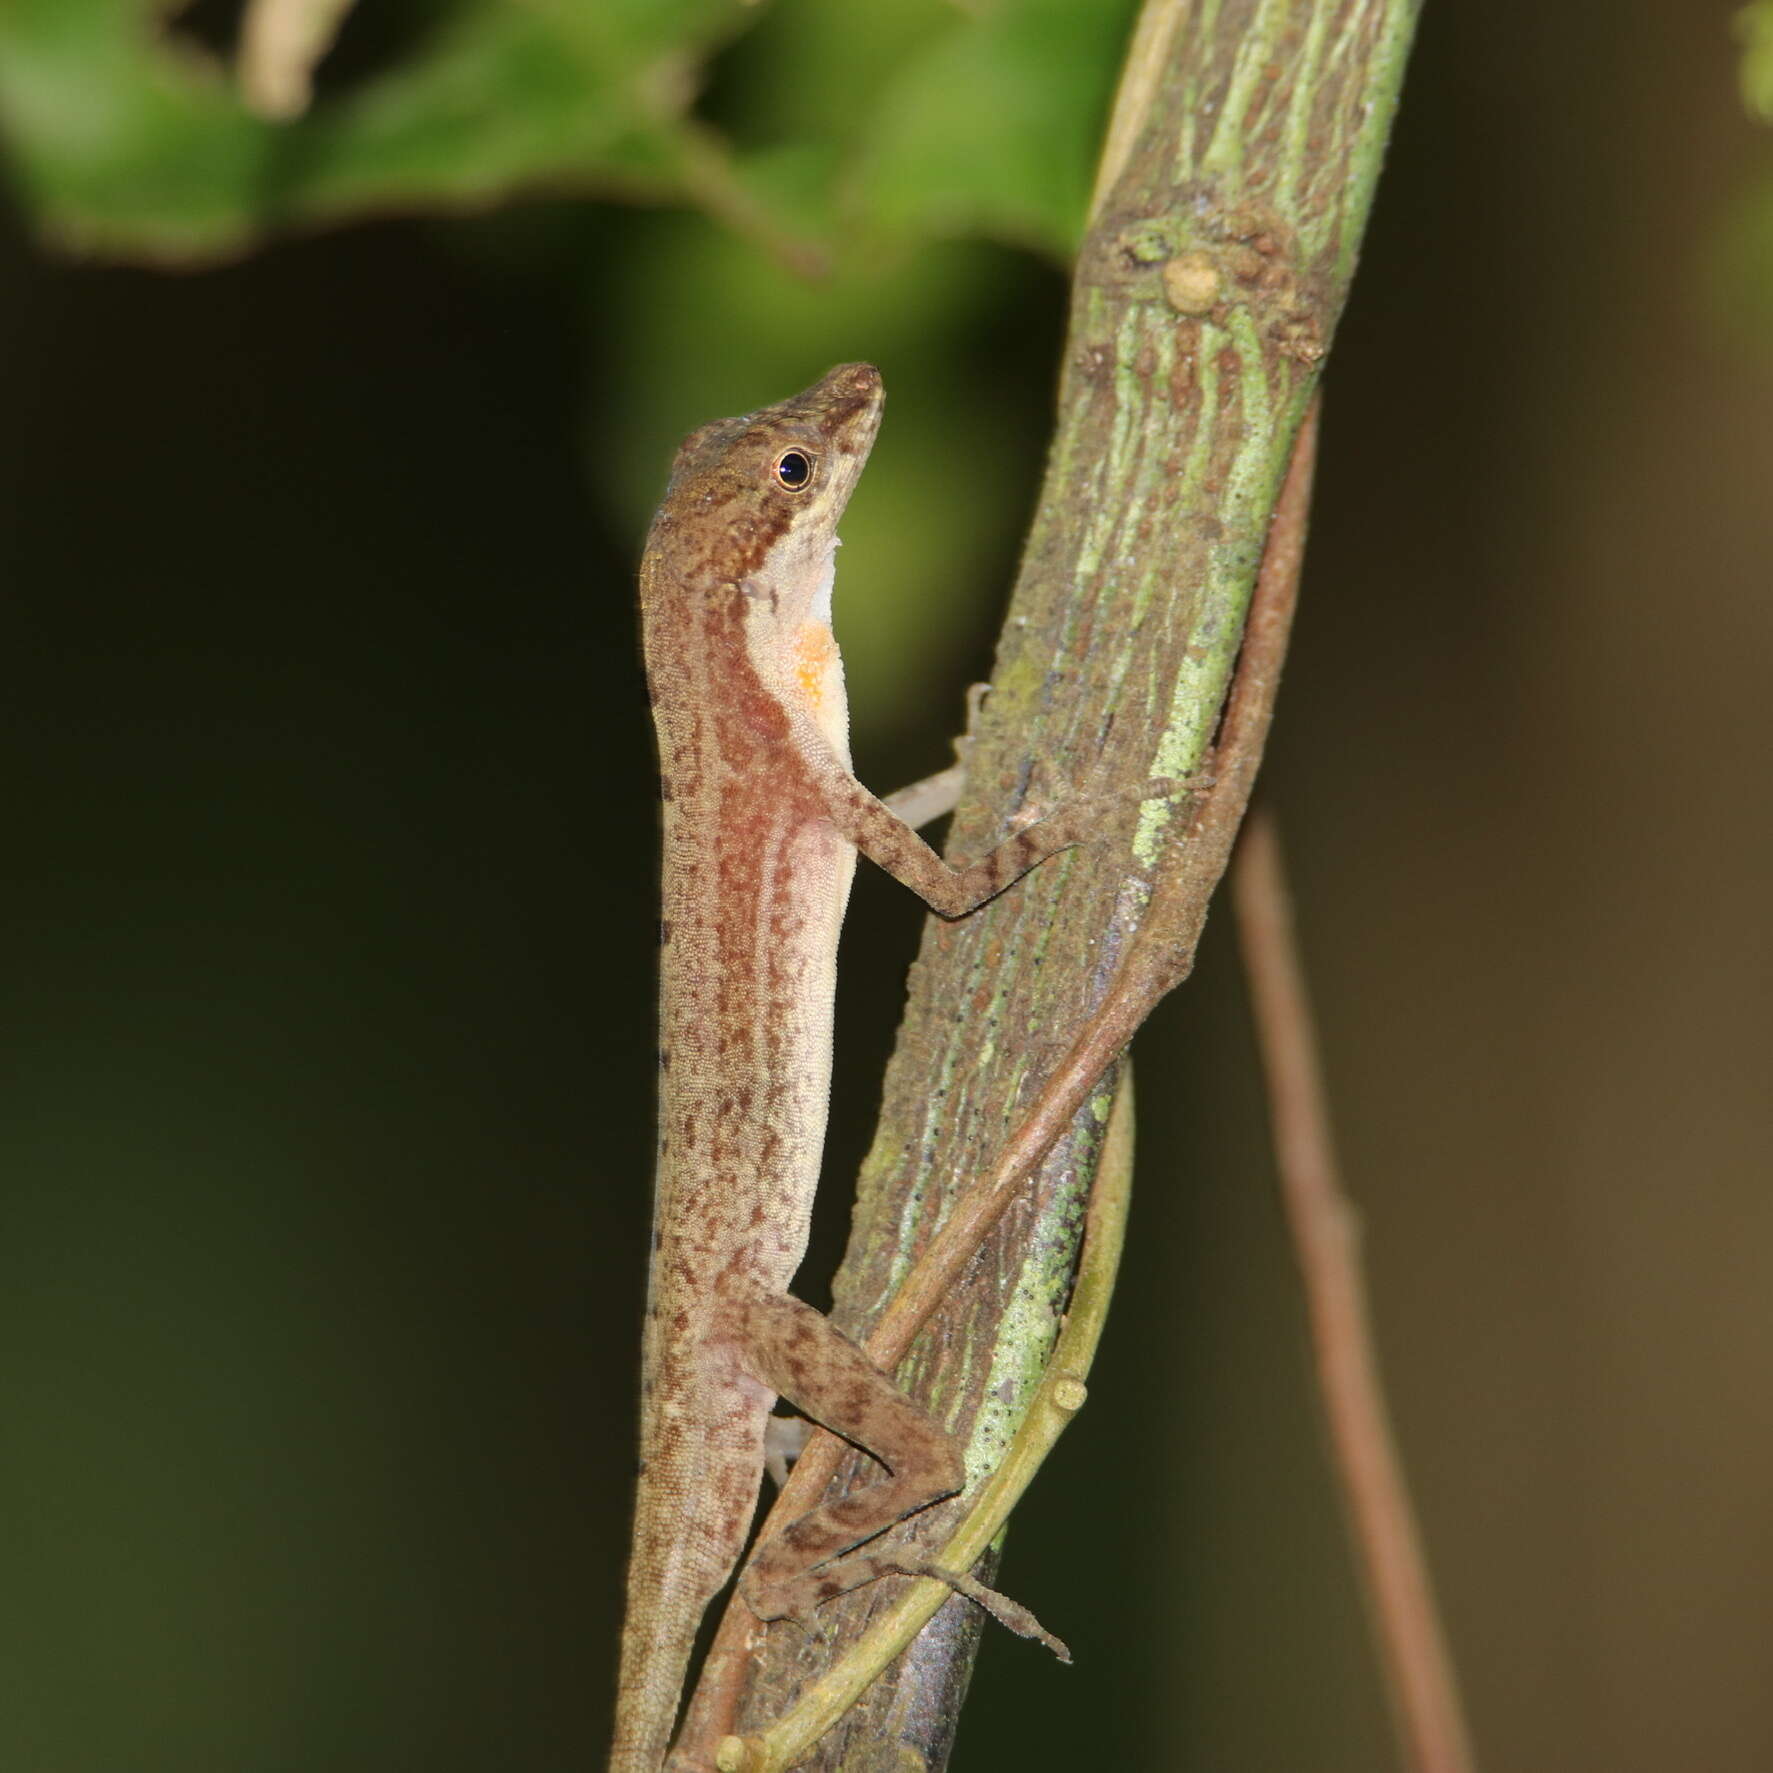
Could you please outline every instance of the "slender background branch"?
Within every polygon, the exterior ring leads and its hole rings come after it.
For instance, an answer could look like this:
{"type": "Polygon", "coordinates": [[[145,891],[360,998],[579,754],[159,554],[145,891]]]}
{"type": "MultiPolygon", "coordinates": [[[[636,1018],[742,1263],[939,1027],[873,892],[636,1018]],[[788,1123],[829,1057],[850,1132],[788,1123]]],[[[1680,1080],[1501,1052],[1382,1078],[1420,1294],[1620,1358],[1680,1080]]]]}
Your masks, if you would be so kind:
{"type": "Polygon", "coordinates": [[[1406,1764],[1418,1773],[1470,1773],[1475,1764],[1410,1497],[1388,1419],[1361,1265],[1359,1219],[1340,1182],[1305,979],[1297,952],[1279,839],[1271,815],[1259,809],[1245,829],[1232,866],[1232,893],[1266,1080],[1283,1203],[1304,1289],[1327,1426],[1406,1764]]]}

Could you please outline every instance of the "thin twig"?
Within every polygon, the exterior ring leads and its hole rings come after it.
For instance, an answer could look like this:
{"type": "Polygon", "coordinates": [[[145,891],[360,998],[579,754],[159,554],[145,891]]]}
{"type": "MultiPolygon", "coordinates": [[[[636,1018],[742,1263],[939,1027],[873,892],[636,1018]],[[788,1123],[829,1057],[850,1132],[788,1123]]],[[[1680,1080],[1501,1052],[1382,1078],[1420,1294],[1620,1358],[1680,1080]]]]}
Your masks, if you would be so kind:
{"type": "Polygon", "coordinates": [[[1406,1764],[1417,1773],[1473,1773],[1475,1764],[1413,1511],[1387,1417],[1360,1261],[1358,1219],[1339,1181],[1307,992],[1297,952],[1278,838],[1272,820],[1259,810],[1246,824],[1232,868],[1232,894],[1268,1091],[1283,1203],[1303,1281],[1322,1398],[1406,1764]]]}

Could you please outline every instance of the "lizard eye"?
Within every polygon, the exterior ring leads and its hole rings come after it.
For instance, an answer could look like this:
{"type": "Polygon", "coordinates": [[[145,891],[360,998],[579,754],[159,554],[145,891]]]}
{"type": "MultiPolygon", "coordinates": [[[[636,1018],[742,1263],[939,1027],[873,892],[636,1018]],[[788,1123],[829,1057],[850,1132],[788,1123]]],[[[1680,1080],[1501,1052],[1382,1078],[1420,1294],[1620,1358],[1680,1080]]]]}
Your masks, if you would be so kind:
{"type": "Polygon", "coordinates": [[[789,449],[781,454],[776,460],[773,471],[776,479],[781,486],[792,492],[804,490],[812,481],[814,469],[813,459],[805,452],[799,449],[789,449]]]}

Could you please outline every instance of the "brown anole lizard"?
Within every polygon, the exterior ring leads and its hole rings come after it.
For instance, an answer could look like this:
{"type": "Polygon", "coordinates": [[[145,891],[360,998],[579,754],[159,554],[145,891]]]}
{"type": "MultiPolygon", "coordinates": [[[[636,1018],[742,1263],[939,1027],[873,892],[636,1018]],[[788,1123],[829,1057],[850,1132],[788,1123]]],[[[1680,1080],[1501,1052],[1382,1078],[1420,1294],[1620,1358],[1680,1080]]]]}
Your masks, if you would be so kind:
{"type": "Polygon", "coordinates": [[[859,1547],[901,1518],[961,1488],[964,1466],[954,1440],[827,1320],[786,1292],[804,1252],[827,1115],[837,940],[858,849],[951,919],[975,909],[1044,859],[1092,833],[1103,805],[1086,799],[1021,827],[978,863],[952,869],[911,828],[953,803],[953,772],[883,802],[852,775],[841,665],[829,623],[837,527],[880,424],[882,380],[869,364],[841,365],[794,399],[697,430],[682,444],[640,568],[645,657],[661,756],[664,831],[659,1148],[643,1367],[641,1455],[610,1773],[656,1773],[665,1761],[698,1620],[737,1562],[760,1490],[766,1421],[777,1395],[878,1458],[887,1471],[861,1494],[804,1515],[760,1548],[745,1595],[765,1617],[794,1615],[905,1562],[859,1547]]]}

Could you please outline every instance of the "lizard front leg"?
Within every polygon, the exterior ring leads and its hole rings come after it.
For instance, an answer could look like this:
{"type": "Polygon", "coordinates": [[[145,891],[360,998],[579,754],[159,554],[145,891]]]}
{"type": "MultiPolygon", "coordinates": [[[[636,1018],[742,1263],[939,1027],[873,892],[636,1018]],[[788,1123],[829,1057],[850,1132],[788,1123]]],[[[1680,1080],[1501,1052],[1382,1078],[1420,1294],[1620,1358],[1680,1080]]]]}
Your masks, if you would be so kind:
{"type": "Polygon", "coordinates": [[[1118,809],[1143,800],[1171,797],[1181,785],[1167,779],[1153,779],[1134,789],[1080,795],[1016,829],[982,858],[960,867],[949,864],[912,829],[953,809],[965,781],[966,761],[881,799],[861,784],[808,721],[802,721],[796,734],[797,748],[831,825],[856,849],[917,894],[938,916],[955,920],[979,908],[1044,861],[1062,851],[1101,836],[1118,809]]]}

